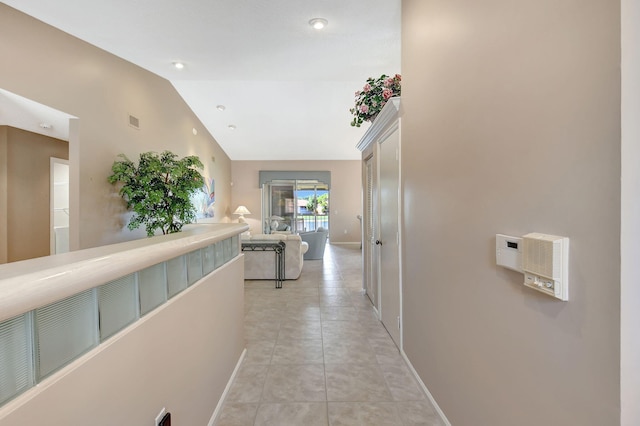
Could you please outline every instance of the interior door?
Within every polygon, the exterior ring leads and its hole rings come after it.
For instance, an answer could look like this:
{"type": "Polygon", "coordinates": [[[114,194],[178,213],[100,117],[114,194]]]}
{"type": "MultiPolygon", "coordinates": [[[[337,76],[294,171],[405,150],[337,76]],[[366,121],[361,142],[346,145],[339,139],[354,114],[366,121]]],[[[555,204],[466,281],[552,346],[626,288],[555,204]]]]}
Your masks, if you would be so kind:
{"type": "Polygon", "coordinates": [[[380,225],[378,242],[380,257],[380,298],[381,320],[396,344],[400,348],[400,329],[401,325],[400,312],[400,285],[399,216],[399,130],[397,129],[381,142],[379,153],[379,183],[380,199],[379,208],[380,225]]]}
{"type": "Polygon", "coordinates": [[[365,198],[364,202],[365,208],[364,220],[365,222],[363,227],[364,233],[363,244],[365,263],[364,261],[365,287],[367,295],[376,309],[378,309],[378,276],[377,272],[378,266],[378,258],[373,256],[377,252],[375,246],[376,227],[375,227],[377,215],[374,213],[376,209],[376,195],[374,167],[374,156],[372,155],[365,160],[365,198]]]}

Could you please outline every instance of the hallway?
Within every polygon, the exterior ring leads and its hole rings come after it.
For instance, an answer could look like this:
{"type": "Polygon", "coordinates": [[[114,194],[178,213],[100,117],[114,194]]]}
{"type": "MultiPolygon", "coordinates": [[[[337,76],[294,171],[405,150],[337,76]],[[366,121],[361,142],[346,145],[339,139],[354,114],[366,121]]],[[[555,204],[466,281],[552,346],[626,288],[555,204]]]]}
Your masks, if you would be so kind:
{"type": "Polygon", "coordinates": [[[245,281],[245,333],[247,352],[215,425],[219,426],[272,425],[276,426],[355,425],[378,426],[441,425],[438,415],[416,382],[387,332],[377,319],[367,296],[361,293],[361,252],[358,248],[328,245],[323,260],[305,261],[301,278],[295,281],[285,281],[282,289],[276,290],[272,281],[245,281]]]}

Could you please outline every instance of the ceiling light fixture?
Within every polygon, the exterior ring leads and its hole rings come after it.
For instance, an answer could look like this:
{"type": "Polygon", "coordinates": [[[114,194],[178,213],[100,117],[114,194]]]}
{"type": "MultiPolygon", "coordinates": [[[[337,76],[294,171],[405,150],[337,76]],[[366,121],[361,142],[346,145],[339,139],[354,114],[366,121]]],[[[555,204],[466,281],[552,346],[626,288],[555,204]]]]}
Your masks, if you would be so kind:
{"type": "Polygon", "coordinates": [[[185,65],[181,62],[173,62],[174,67],[178,69],[183,69],[185,65]]]}
{"type": "Polygon", "coordinates": [[[216,109],[220,111],[225,111],[226,107],[223,105],[218,105],[217,104],[216,109]]]}
{"type": "Polygon", "coordinates": [[[52,127],[52,125],[48,123],[43,123],[45,122],[41,123],[40,122],[39,127],[40,127],[44,129],[51,129],[52,127]]]}
{"type": "Polygon", "coordinates": [[[313,27],[314,29],[319,30],[323,29],[324,28],[328,25],[328,21],[326,19],[320,18],[314,18],[309,21],[309,25],[313,27]]]}
{"type": "Polygon", "coordinates": [[[229,130],[234,131],[236,128],[236,126],[232,124],[231,124],[229,125],[228,126],[229,130]]]}

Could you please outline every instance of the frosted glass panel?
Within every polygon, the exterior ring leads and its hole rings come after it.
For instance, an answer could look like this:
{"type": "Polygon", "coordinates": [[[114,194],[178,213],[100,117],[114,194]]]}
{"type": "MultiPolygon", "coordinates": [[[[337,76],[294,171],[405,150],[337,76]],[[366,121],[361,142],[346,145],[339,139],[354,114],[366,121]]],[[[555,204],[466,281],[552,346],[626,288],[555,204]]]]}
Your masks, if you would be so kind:
{"type": "Polygon", "coordinates": [[[210,245],[202,249],[203,259],[203,270],[205,276],[215,269],[215,254],[214,245],[210,245]]]}
{"type": "Polygon", "coordinates": [[[8,400],[32,386],[34,382],[33,372],[30,318],[30,314],[25,314],[0,323],[0,405],[8,400]]]}
{"type": "Polygon", "coordinates": [[[188,281],[189,285],[193,285],[197,281],[202,278],[202,258],[200,249],[192,252],[188,253],[188,281]]]}
{"type": "Polygon", "coordinates": [[[100,339],[103,341],[133,322],[138,318],[137,299],[137,294],[135,284],[135,274],[130,275],[103,285],[98,288],[98,296],[100,327],[100,339]]]}
{"type": "Polygon", "coordinates": [[[224,263],[224,256],[223,243],[224,242],[220,241],[216,243],[215,244],[214,251],[215,267],[217,268],[223,265],[224,263]]]}
{"type": "Polygon", "coordinates": [[[228,262],[233,257],[232,250],[231,238],[228,238],[223,241],[224,261],[224,263],[228,262]]]}
{"type": "Polygon", "coordinates": [[[138,273],[140,302],[140,316],[144,315],[165,302],[167,299],[167,283],[164,262],[145,269],[138,273]]]}
{"type": "Polygon", "coordinates": [[[35,310],[36,372],[36,377],[38,381],[57,370],[96,345],[98,340],[97,309],[94,290],[87,291],[55,303],[35,310]]]}
{"type": "Polygon", "coordinates": [[[180,256],[170,260],[166,263],[168,286],[168,297],[170,298],[187,288],[187,279],[186,256],[180,256]]]}
{"type": "Polygon", "coordinates": [[[238,256],[239,252],[239,236],[236,235],[231,238],[232,250],[232,257],[234,257],[238,256]]]}

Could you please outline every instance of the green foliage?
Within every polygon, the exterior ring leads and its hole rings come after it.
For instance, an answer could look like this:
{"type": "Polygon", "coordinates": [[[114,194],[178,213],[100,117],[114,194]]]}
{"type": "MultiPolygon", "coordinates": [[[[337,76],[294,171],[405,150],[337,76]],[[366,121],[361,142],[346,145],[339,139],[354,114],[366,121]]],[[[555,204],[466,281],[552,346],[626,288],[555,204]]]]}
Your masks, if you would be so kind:
{"type": "Polygon", "coordinates": [[[363,89],[355,92],[355,106],[349,110],[353,117],[350,126],[360,127],[364,121],[372,122],[380,112],[388,100],[393,97],[401,96],[401,75],[397,74],[390,76],[383,74],[379,78],[375,79],[371,77],[367,79],[363,89]]]}
{"type": "Polygon", "coordinates": [[[307,203],[306,208],[310,211],[315,211],[318,205],[322,206],[323,211],[327,211],[328,207],[328,193],[325,193],[317,197],[313,196],[307,197],[307,203]]]}
{"type": "Polygon", "coordinates": [[[311,211],[315,211],[315,209],[317,205],[317,198],[314,196],[310,196],[308,197],[307,198],[307,202],[306,206],[307,210],[311,211]]]}
{"type": "Polygon", "coordinates": [[[138,167],[123,154],[118,155],[121,159],[114,162],[112,166],[112,174],[107,178],[111,184],[122,183],[119,193],[127,203],[127,207],[134,212],[127,227],[132,230],[144,225],[148,236],[153,236],[156,229],[161,229],[163,234],[179,232],[185,224],[192,223],[195,219],[195,210],[189,197],[203,187],[204,180],[198,169],[202,169],[203,165],[197,156],[188,156],[181,159],[169,151],[165,151],[160,154],[149,152],[140,154],[138,167]]]}

